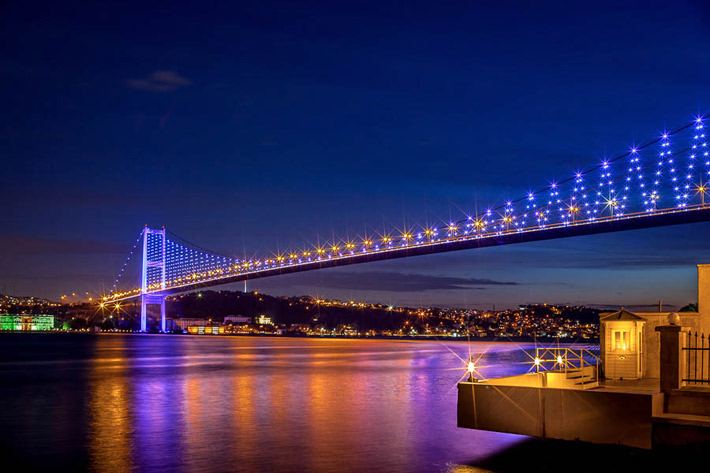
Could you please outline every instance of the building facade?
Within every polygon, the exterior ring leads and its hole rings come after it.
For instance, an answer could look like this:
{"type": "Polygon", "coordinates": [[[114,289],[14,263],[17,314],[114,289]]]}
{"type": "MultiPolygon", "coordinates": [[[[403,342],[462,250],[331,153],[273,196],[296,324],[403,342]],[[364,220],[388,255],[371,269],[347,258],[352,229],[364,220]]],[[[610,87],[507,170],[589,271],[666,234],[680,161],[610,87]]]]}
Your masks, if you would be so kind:
{"type": "Polygon", "coordinates": [[[174,320],[175,325],[181,330],[187,330],[188,327],[193,326],[205,326],[210,325],[207,319],[201,318],[179,318],[174,320]]]}
{"type": "MultiPolygon", "coordinates": [[[[640,341],[643,352],[643,357],[641,361],[641,378],[660,378],[660,338],[655,327],[666,325],[670,312],[634,312],[633,315],[638,317],[644,321],[642,325],[640,341]]],[[[679,312],[681,326],[686,327],[693,332],[698,332],[710,335],[710,264],[697,264],[698,303],[697,312],[679,312]]],[[[619,354],[606,353],[602,346],[602,358],[605,369],[613,357],[619,354]]],[[[612,314],[600,314],[600,322],[603,322],[605,317],[612,314]]],[[[604,339],[601,332],[600,339],[604,339]]]]}
{"type": "Polygon", "coordinates": [[[54,316],[50,315],[10,314],[6,314],[4,315],[0,315],[0,330],[9,331],[49,331],[54,329],[54,316]]]}

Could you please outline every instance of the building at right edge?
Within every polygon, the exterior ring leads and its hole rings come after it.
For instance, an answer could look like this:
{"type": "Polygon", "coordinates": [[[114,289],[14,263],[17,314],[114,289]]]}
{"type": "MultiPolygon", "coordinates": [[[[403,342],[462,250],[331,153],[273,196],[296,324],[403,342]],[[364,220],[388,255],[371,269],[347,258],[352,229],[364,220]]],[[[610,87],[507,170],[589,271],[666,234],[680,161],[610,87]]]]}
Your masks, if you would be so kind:
{"type": "MultiPolygon", "coordinates": [[[[660,338],[656,330],[657,327],[665,325],[671,312],[630,312],[623,309],[617,312],[600,314],[600,343],[602,363],[602,375],[611,379],[630,378],[660,378],[660,338]],[[636,377],[630,374],[630,364],[635,357],[638,367],[636,377]],[[640,329],[640,333],[634,334],[633,329],[640,329]],[[620,316],[624,320],[617,320],[620,316]]],[[[698,303],[696,312],[678,312],[680,326],[687,329],[686,333],[701,333],[707,337],[710,332],[710,264],[697,264],[698,303]]]]}
{"type": "Polygon", "coordinates": [[[624,445],[642,448],[652,448],[656,446],[678,446],[701,449],[710,445],[710,300],[710,264],[700,264],[698,268],[698,304],[696,312],[631,312],[622,308],[618,311],[600,315],[600,348],[598,352],[582,347],[537,348],[534,358],[533,372],[517,376],[479,380],[475,369],[469,363],[470,379],[458,384],[458,427],[520,434],[538,437],[624,445]]]}

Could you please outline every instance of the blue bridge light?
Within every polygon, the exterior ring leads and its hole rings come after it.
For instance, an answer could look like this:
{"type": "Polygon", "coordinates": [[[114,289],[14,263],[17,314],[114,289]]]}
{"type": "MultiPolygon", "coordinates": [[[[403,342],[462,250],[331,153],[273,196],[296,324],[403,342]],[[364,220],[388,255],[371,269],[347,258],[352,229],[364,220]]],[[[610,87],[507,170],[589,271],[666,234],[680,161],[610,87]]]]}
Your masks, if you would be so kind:
{"type": "Polygon", "coordinates": [[[523,193],[521,198],[505,200],[502,205],[488,208],[478,215],[462,215],[460,219],[442,219],[441,224],[387,231],[378,236],[364,236],[358,239],[346,238],[315,246],[308,245],[271,255],[241,259],[204,250],[164,230],[144,229],[114,283],[112,291],[101,298],[103,304],[138,297],[145,299],[202,287],[301,271],[387,259],[521,242],[710,220],[710,205],[706,196],[710,190],[710,157],[703,115],[642,145],[635,145],[619,156],[603,159],[585,170],[578,170],[566,178],[551,182],[540,189],[523,193]],[[141,245],[142,249],[142,279],[131,286],[124,276],[127,263],[141,245]]]}

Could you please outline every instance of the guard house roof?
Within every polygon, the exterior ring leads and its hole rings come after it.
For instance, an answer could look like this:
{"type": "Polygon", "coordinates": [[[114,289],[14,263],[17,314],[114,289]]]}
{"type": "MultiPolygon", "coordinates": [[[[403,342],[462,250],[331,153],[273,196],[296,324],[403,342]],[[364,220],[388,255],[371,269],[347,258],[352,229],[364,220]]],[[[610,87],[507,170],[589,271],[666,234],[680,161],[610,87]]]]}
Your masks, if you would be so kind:
{"type": "Polygon", "coordinates": [[[620,310],[614,313],[604,314],[600,315],[600,321],[620,321],[624,320],[629,321],[645,321],[645,319],[622,308],[620,310]]]}

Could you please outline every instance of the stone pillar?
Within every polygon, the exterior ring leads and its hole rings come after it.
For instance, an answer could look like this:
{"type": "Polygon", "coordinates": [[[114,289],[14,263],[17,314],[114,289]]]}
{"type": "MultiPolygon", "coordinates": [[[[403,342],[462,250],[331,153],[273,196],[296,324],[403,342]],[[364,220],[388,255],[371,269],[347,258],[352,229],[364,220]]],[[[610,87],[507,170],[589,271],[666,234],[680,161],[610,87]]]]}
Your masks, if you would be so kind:
{"type": "Polygon", "coordinates": [[[160,305],[161,313],[161,332],[165,333],[166,331],[166,302],[165,297],[161,297],[160,305]]]}
{"type": "Polygon", "coordinates": [[[666,395],[666,400],[673,390],[679,389],[682,383],[683,351],[682,353],[684,333],[689,329],[676,325],[666,325],[662,326],[658,326],[654,329],[660,333],[660,387],[662,392],[666,395]]]}
{"type": "Polygon", "coordinates": [[[148,296],[142,293],[141,298],[141,306],[140,329],[141,332],[147,332],[147,312],[148,296]]]}
{"type": "Polygon", "coordinates": [[[698,274],[698,314],[699,312],[698,323],[696,329],[704,333],[710,333],[710,264],[697,264],[698,274]]]}

